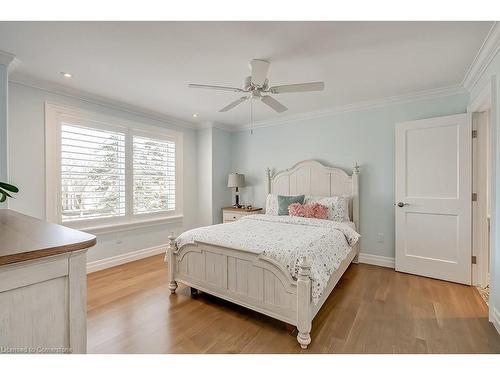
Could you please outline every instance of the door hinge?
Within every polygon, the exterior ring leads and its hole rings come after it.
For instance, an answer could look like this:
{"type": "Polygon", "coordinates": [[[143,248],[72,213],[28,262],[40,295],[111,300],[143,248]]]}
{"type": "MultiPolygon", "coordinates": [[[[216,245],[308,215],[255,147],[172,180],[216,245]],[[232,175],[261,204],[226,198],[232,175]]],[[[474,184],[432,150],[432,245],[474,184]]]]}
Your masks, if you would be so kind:
{"type": "Polygon", "coordinates": [[[477,130],[472,130],[472,138],[477,138],[478,134],[477,130]]]}
{"type": "Polygon", "coordinates": [[[477,193],[472,193],[472,201],[477,201],[477,193]]]}
{"type": "Polygon", "coordinates": [[[476,256],[472,256],[472,260],[471,258],[472,264],[476,264],[477,263],[477,259],[476,256]]]}

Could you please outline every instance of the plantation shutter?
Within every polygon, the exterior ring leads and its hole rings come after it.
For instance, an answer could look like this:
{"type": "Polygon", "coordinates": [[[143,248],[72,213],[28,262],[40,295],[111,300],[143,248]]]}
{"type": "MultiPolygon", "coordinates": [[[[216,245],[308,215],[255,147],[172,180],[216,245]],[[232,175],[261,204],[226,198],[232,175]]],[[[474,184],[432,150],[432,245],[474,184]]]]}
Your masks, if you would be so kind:
{"type": "Polygon", "coordinates": [[[175,211],[175,141],[165,138],[152,138],[147,136],[137,135],[133,135],[133,213],[137,214],[150,213],[164,211],[175,211]]]}
{"type": "Polygon", "coordinates": [[[61,128],[61,216],[62,222],[67,222],[75,220],[125,216],[125,133],[71,124],[63,122],[61,128]]]}

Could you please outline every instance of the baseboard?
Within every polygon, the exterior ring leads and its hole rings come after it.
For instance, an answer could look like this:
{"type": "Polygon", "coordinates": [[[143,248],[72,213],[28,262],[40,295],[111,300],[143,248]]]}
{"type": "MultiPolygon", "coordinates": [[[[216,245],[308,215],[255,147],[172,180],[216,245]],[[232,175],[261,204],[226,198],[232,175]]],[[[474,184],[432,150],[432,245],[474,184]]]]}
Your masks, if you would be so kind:
{"type": "Polygon", "coordinates": [[[366,253],[364,253],[360,252],[359,257],[359,262],[362,263],[374,265],[391,268],[395,268],[395,258],[382,256],[366,253]]]}
{"type": "Polygon", "coordinates": [[[167,244],[157,246],[148,248],[134,251],[107,258],[102,259],[87,263],[87,273],[90,273],[116,266],[130,262],[148,257],[159,254],[165,253],[168,246],[167,244]]]}
{"type": "MultiPolygon", "coordinates": [[[[500,335],[500,313],[494,306],[491,311],[492,312],[491,316],[492,320],[491,320],[497,331],[500,335]]],[[[490,302],[491,304],[491,299],[490,302]]]]}

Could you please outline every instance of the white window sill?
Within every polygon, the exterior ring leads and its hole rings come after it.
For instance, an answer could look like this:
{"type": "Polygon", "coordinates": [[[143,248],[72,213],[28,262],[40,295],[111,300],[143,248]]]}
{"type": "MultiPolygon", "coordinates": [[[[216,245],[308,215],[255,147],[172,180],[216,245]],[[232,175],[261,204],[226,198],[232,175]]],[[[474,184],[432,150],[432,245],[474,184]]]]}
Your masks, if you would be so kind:
{"type": "Polygon", "coordinates": [[[147,219],[143,220],[130,222],[109,224],[105,224],[96,226],[79,227],[73,226],[69,226],[75,229],[86,232],[96,235],[103,234],[112,233],[131,230],[149,227],[159,225],[175,223],[180,223],[183,219],[183,215],[176,215],[173,216],[158,218],[147,219]]]}

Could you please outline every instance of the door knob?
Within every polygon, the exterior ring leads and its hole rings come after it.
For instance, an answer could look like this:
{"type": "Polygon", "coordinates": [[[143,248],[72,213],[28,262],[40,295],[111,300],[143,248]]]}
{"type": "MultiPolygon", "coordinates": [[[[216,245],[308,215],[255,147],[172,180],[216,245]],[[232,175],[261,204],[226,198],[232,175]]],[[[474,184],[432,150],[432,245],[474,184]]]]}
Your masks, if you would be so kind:
{"type": "Polygon", "coordinates": [[[398,201],[397,206],[401,208],[402,207],[410,205],[408,204],[410,203],[399,202],[398,201]]]}

